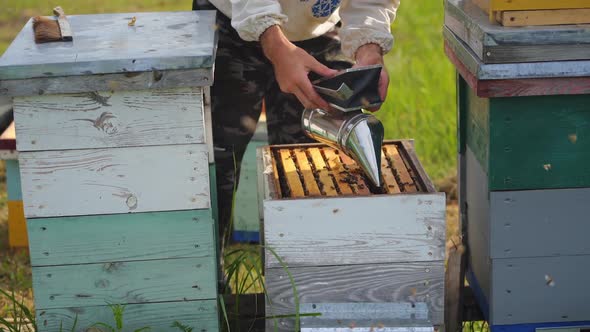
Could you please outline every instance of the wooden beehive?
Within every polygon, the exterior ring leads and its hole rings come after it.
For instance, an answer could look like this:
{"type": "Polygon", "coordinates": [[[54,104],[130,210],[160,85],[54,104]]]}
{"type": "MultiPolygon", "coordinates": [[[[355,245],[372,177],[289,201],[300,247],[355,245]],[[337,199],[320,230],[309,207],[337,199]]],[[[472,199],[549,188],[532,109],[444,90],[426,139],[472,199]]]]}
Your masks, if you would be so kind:
{"type": "Polygon", "coordinates": [[[218,331],[216,234],[210,192],[212,148],[207,86],[211,84],[215,51],[215,12],[146,13],[69,16],[74,34],[74,43],[34,44],[31,21],[27,24],[0,60],[0,95],[12,96],[24,210],[27,222],[37,323],[41,331],[69,330],[76,321],[76,331],[84,331],[96,322],[113,322],[109,304],[125,305],[125,328],[132,330],[147,326],[159,331],[174,330],[171,323],[178,321],[199,331],[218,331]],[[129,27],[128,21],[135,16],[137,24],[129,27]]]}
{"type": "MultiPolygon", "coordinates": [[[[270,297],[266,304],[267,316],[288,315],[296,312],[297,302],[301,312],[321,312],[324,317],[308,317],[301,320],[301,329],[345,327],[371,328],[379,325],[400,326],[410,323],[430,327],[442,324],[443,306],[445,221],[445,198],[443,193],[437,193],[417,159],[411,141],[391,141],[384,144],[382,168],[385,184],[382,189],[372,187],[359,168],[350,158],[334,149],[319,144],[265,147],[258,150],[261,205],[263,212],[263,232],[266,287],[270,297]],[[289,274],[293,277],[299,296],[294,296],[289,274]],[[386,318],[376,314],[380,310],[390,312],[386,318]]],[[[275,324],[282,330],[292,330],[295,323],[291,317],[268,321],[267,330],[275,329],[275,324]]]]}
{"type": "Polygon", "coordinates": [[[449,0],[447,9],[456,14],[464,8],[463,17],[474,19],[457,30],[455,26],[447,26],[444,33],[446,53],[459,72],[458,83],[459,204],[464,240],[467,245],[465,260],[467,278],[492,332],[529,332],[552,329],[580,331],[590,326],[590,293],[585,272],[590,265],[589,222],[590,178],[586,161],[590,160],[590,113],[587,108],[590,101],[590,73],[587,29],[582,26],[551,30],[543,28],[490,30],[488,22],[479,19],[466,7],[457,5],[471,3],[449,0]],[[481,30],[494,34],[482,37],[497,46],[511,33],[514,49],[521,48],[522,52],[512,63],[486,64],[479,59],[481,30]],[[574,42],[568,37],[575,35],[579,48],[562,47],[561,51],[555,52],[557,43],[574,42]],[[544,56],[543,62],[527,63],[535,48],[544,56]],[[536,43],[518,44],[532,35],[533,31],[537,33],[536,43]],[[581,61],[562,61],[564,55],[574,56],[581,61]]]}

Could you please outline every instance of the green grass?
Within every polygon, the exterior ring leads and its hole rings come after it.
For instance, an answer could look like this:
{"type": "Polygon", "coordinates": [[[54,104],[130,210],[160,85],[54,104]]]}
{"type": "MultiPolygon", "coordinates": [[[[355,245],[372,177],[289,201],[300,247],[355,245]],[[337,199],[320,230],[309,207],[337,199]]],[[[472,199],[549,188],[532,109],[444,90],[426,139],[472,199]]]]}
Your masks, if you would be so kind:
{"type": "MultiPolygon", "coordinates": [[[[443,1],[402,1],[393,29],[396,42],[393,51],[387,55],[386,63],[390,73],[391,82],[387,100],[381,111],[377,113],[380,119],[384,122],[387,138],[415,138],[417,152],[429,175],[435,179],[442,178],[455,170],[456,123],[454,102],[455,98],[454,73],[451,65],[444,56],[441,29],[443,22],[443,1]]],[[[60,5],[70,14],[104,13],[117,12],[190,10],[191,0],[66,0],[61,0],[60,5]]],[[[53,3],[39,0],[6,0],[0,15],[0,55],[30,17],[37,15],[50,15],[53,3]]]]}
{"type": "Polygon", "coordinates": [[[377,114],[384,124],[387,138],[411,138],[415,139],[417,153],[427,172],[434,179],[439,179],[454,171],[456,166],[456,130],[454,70],[444,55],[442,34],[443,18],[443,1],[402,1],[398,12],[398,16],[392,27],[395,43],[393,51],[386,56],[386,63],[390,76],[390,84],[386,103],[377,114]]]}

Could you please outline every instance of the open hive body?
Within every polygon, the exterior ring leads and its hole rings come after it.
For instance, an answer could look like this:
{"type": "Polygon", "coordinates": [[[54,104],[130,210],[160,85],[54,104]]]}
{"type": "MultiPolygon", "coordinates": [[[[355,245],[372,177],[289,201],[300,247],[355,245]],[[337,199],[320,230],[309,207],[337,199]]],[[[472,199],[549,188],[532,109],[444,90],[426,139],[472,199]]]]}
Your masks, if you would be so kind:
{"type": "MultiPolygon", "coordinates": [[[[391,141],[384,144],[382,158],[383,188],[374,188],[351,159],[336,150],[320,144],[263,147],[258,149],[260,201],[263,233],[266,288],[269,296],[266,303],[267,316],[293,315],[297,312],[301,313],[300,324],[302,330],[345,328],[361,330],[398,328],[428,331],[443,324],[444,260],[445,226],[445,195],[437,192],[416,157],[411,141],[391,141]]],[[[293,330],[297,319],[290,317],[267,320],[267,330],[293,330]]]]}

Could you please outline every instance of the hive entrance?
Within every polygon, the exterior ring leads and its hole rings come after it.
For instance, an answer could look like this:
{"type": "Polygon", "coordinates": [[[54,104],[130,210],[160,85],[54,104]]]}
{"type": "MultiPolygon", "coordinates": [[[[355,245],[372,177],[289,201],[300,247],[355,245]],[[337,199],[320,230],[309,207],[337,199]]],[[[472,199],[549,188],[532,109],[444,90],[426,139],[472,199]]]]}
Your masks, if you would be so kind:
{"type": "Polygon", "coordinates": [[[323,196],[343,196],[406,193],[423,191],[417,177],[417,173],[410,162],[402,145],[398,143],[393,142],[383,144],[381,166],[384,185],[380,188],[373,186],[356,162],[342,152],[324,145],[286,146],[278,146],[272,147],[272,155],[278,177],[277,181],[280,186],[281,197],[286,198],[314,197],[323,196]]]}

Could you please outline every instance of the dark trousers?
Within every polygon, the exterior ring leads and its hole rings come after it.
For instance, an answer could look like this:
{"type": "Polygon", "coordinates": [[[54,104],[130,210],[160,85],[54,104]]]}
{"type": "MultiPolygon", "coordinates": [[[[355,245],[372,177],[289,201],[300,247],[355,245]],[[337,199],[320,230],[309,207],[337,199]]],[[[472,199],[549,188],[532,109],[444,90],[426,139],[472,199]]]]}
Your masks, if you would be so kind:
{"type": "MultiPolygon", "coordinates": [[[[288,144],[310,142],[303,132],[300,123],[301,114],[303,107],[293,95],[282,93],[275,78],[272,65],[265,57],[258,42],[247,42],[241,39],[232,26],[229,18],[218,11],[217,15],[218,37],[218,47],[215,65],[214,82],[211,90],[213,135],[217,178],[220,236],[230,233],[234,185],[237,189],[241,161],[247,146],[254,132],[260,115],[263,97],[265,104],[269,144],[288,144]]],[[[349,68],[351,65],[341,53],[340,44],[336,29],[331,33],[312,39],[295,43],[328,67],[336,69],[349,68]]],[[[205,0],[193,0],[193,10],[215,10],[215,7],[205,0]]],[[[255,193],[256,188],[250,188],[255,193]]]]}

